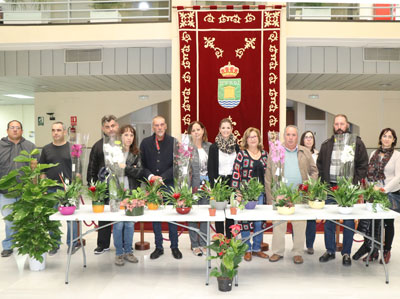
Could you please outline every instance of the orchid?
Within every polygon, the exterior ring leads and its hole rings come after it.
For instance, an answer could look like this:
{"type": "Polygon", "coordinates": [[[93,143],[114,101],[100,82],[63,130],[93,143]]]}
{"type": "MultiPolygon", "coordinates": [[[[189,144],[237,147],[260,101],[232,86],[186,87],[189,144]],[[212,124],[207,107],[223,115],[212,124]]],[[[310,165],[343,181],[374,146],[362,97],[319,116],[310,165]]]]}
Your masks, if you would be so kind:
{"type": "Polygon", "coordinates": [[[71,156],[74,157],[79,158],[81,156],[82,152],[82,150],[83,146],[80,144],[73,144],[71,148],[71,156]]]}

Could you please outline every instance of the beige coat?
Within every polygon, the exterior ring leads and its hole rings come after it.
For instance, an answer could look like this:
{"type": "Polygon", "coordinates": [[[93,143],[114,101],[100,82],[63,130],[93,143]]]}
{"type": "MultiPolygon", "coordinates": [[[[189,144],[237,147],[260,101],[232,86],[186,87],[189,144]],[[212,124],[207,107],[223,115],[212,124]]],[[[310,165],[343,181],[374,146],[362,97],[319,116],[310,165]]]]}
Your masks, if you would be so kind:
{"type": "MultiPolygon", "coordinates": [[[[302,179],[303,182],[308,180],[309,176],[314,179],[317,179],[318,175],[318,170],[315,163],[311,153],[305,146],[298,145],[298,157],[299,167],[302,179]]],[[[272,204],[273,198],[271,189],[272,177],[276,182],[276,178],[275,176],[277,169],[276,165],[272,162],[271,154],[268,157],[266,173],[265,174],[265,190],[267,198],[267,204],[272,204]]]]}

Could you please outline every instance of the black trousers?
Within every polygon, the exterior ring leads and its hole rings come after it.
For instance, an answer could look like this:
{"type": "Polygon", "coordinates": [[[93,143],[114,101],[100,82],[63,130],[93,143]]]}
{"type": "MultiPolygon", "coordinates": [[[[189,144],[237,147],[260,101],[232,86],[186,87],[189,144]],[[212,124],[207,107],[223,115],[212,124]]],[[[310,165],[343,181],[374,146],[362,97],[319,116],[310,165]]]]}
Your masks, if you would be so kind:
{"type": "MultiPolygon", "coordinates": [[[[97,246],[103,248],[108,248],[110,247],[111,229],[112,225],[108,226],[99,230],[98,229],[97,246]]],[[[98,225],[101,226],[111,223],[110,221],[100,221],[99,220],[98,225]]]]}

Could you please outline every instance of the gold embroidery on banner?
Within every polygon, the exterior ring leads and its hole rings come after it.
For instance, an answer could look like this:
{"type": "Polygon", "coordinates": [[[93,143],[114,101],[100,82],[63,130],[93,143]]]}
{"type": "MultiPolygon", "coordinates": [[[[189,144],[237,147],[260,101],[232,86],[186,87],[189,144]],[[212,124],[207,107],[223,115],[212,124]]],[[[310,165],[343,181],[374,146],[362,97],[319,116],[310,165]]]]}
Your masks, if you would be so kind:
{"type": "Polygon", "coordinates": [[[204,17],[204,21],[210,23],[214,23],[215,18],[211,13],[209,14],[208,15],[204,17]]]}
{"type": "Polygon", "coordinates": [[[180,28],[187,27],[195,27],[194,16],[194,12],[179,12],[179,13],[181,20],[180,24],[180,28]]]}
{"type": "Polygon", "coordinates": [[[190,104],[189,105],[189,100],[191,92],[190,88],[185,88],[182,92],[183,97],[183,101],[182,108],[186,111],[191,111],[190,104]]]}
{"type": "Polygon", "coordinates": [[[280,11],[275,11],[271,12],[267,11],[265,13],[265,19],[264,26],[265,28],[270,27],[270,26],[279,28],[280,24],[280,11]]]}
{"type": "Polygon", "coordinates": [[[232,16],[227,16],[223,14],[219,17],[219,21],[220,25],[222,23],[231,22],[235,23],[240,24],[241,18],[236,14],[232,16]]]}
{"type": "Polygon", "coordinates": [[[245,18],[245,23],[250,23],[256,20],[256,17],[253,15],[249,13],[248,13],[246,17],[245,18]]]}
{"type": "Polygon", "coordinates": [[[190,114],[186,114],[182,119],[182,120],[184,123],[184,125],[189,125],[191,122],[191,116],[190,114]]]}
{"type": "Polygon", "coordinates": [[[215,39],[214,37],[204,37],[205,45],[204,43],[204,48],[210,48],[214,50],[215,52],[216,57],[219,58],[223,56],[223,52],[224,52],[221,48],[215,47],[214,43],[215,39]]]}
{"type": "Polygon", "coordinates": [[[278,108],[277,101],[276,103],[278,93],[275,89],[274,87],[273,89],[269,89],[269,95],[271,98],[271,102],[269,106],[269,112],[275,112],[278,108]]]}
{"type": "Polygon", "coordinates": [[[270,73],[269,76],[269,84],[275,84],[277,79],[279,78],[273,73],[270,73]]]}
{"type": "Polygon", "coordinates": [[[268,39],[269,40],[272,42],[277,41],[278,39],[278,35],[277,31],[273,31],[273,33],[271,33],[268,39]]]}
{"type": "Polygon", "coordinates": [[[191,76],[189,71],[185,72],[182,76],[182,80],[183,79],[185,83],[191,83],[191,76]]]}
{"type": "Polygon", "coordinates": [[[190,50],[190,45],[186,45],[181,48],[182,56],[182,60],[181,64],[185,69],[189,68],[190,70],[190,62],[188,57],[190,50]]]}
{"type": "Polygon", "coordinates": [[[182,37],[182,41],[183,41],[187,43],[192,40],[189,34],[185,31],[184,33],[183,31],[182,37]]]}
{"type": "Polygon", "coordinates": [[[249,48],[255,49],[255,44],[256,38],[245,38],[245,40],[246,44],[245,44],[244,48],[239,48],[235,50],[236,54],[236,58],[237,56],[240,60],[241,59],[245,51],[249,48]]]}
{"type": "Polygon", "coordinates": [[[269,126],[271,127],[275,127],[278,121],[278,120],[274,115],[270,115],[269,118],[269,126]]]}
{"type": "Polygon", "coordinates": [[[269,68],[275,70],[278,65],[277,58],[277,54],[278,50],[274,45],[270,45],[269,50],[269,51],[271,54],[271,62],[269,64],[269,68]]]}

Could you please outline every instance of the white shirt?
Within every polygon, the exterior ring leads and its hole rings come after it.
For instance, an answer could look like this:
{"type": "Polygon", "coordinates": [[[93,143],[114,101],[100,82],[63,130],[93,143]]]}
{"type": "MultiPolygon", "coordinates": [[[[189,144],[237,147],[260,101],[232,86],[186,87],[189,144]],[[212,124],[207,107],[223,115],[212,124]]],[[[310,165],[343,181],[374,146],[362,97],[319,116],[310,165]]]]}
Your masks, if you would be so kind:
{"type": "Polygon", "coordinates": [[[230,175],[232,175],[233,171],[233,167],[236,157],[236,151],[235,151],[231,154],[223,153],[220,149],[219,152],[219,175],[225,176],[230,175]]]}
{"type": "Polygon", "coordinates": [[[199,159],[200,171],[200,175],[202,176],[206,176],[208,172],[207,167],[208,158],[208,154],[206,152],[203,148],[198,148],[199,159]]]}

